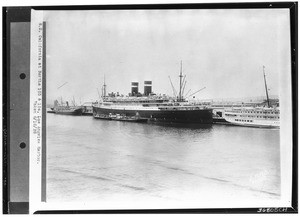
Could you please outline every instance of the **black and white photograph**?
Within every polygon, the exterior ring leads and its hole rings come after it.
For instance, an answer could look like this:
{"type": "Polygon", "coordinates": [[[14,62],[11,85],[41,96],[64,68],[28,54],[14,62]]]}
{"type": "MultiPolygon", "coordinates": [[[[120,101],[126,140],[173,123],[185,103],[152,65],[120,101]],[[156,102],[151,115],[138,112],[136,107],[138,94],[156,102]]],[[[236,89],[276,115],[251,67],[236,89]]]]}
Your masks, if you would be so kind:
{"type": "Polygon", "coordinates": [[[281,198],[280,151],[280,106],[281,76],[286,76],[290,70],[288,10],[245,10],[176,10],[43,11],[46,24],[47,102],[47,201],[74,201],[78,200],[101,201],[150,201],[183,204],[213,205],[213,201],[226,201],[230,203],[242,204],[279,202],[281,198]]]}
{"type": "Polygon", "coordinates": [[[43,183],[36,188],[43,188],[43,208],[50,211],[53,204],[61,210],[65,203],[73,209],[91,209],[108,210],[222,208],[289,207],[292,199],[292,84],[290,10],[285,8],[204,8],[184,6],[165,8],[152,8],[118,7],[109,9],[31,10],[31,61],[31,73],[35,66],[41,71],[32,76],[31,93],[37,93],[36,98],[31,97],[31,112],[39,111],[39,102],[45,101],[45,133],[39,134],[39,119],[33,116],[33,134],[37,133],[32,141],[42,144],[43,166],[40,171],[40,148],[30,150],[31,162],[36,161],[30,174],[31,181],[35,175],[43,178],[43,183]],[[34,18],[40,19],[37,23],[34,18]]]}

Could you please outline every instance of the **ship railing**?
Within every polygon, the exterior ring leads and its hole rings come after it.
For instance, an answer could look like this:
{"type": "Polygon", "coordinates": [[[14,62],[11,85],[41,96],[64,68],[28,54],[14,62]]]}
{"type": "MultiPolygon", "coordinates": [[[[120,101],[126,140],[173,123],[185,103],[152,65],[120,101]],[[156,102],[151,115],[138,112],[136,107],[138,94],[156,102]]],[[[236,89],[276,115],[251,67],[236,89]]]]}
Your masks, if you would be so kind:
{"type": "Polygon", "coordinates": [[[126,96],[128,97],[108,97],[104,98],[103,102],[104,101],[119,102],[130,102],[134,101],[138,102],[149,101],[164,101],[171,100],[171,98],[169,97],[156,97],[158,96],[152,97],[132,97],[126,96]]]}
{"type": "Polygon", "coordinates": [[[198,110],[205,109],[205,107],[197,106],[159,106],[159,109],[162,110],[198,110]]]}

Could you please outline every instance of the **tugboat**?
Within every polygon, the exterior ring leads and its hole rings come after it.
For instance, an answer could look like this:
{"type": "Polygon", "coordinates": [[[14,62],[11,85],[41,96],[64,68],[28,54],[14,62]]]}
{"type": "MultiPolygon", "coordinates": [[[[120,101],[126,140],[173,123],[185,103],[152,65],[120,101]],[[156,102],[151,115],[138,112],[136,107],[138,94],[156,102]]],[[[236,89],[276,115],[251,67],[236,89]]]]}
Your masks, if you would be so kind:
{"type": "Polygon", "coordinates": [[[118,114],[114,115],[110,114],[109,117],[113,120],[119,121],[134,122],[146,122],[149,120],[146,118],[141,118],[138,113],[134,116],[127,116],[123,114],[118,114]]]}
{"type": "MultiPolygon", "coordinates": [[[[179,77],[180,79],[179,95],[174,98],[163,96],[158,96],[151,93],[151,87],[149,91],[145,91],[143,96],[138,91],[138,86],[132,87],[131,96],[106,96],[106,85],[104,81],[102,98],[97,105],[93,106],[93,114],[95,118],[100,115],[107,115],[111,114],[113,115],[122,114],[127,117],[133,117],[138,111],[140,118],[146,119],[152,122],[184,123],[191,123],[212,124],[213,121],[212,116],[212,109],[201,105],[194,105],[185,100],[184,95],[184,90],[186,82],[184,82],[185,78],[182,74],[182,63],[179,77]]],[[[145,81],[145,90],[148,90],[146,85],[152,83],[151,81],[145,81]]],[[[136,83],[138,82],[132,82],[132,85],[136,83]]]]}
{"type": "Polygon", "coordinates": [[[267,100],[267,107],[246,107],[238,108],[226,109],[224,113],[224,117],[226,121],[234,125],[254,127],[269,128],[280,128],[280,111],[279,107],[273,106],[273,108],[270,104],[267,85],[265,75],[265,68],[263,65],[263,71],[265,87],[267,100]]]}
{"type": "Polygon", "coordinates": [[[96,119],[108,120],[112,120],[112,117],[108,115],[100,114],[95,114],[92,116],[96,119]]]}

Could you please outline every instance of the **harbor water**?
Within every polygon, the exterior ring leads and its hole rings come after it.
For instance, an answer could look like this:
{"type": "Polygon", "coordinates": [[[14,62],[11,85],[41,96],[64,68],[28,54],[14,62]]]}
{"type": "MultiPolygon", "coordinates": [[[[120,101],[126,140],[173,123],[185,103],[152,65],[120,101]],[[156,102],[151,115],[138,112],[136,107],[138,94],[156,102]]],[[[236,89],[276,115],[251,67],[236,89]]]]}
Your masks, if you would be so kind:
{"type": "Polygon", "coordinates": [[[142,200],[171,201],[183,202],[191,200],[198,200],[201,207],[201,201],[226,200],[241,202],[276,200],[280,200],[280,142],[278,129],[266,129],[221,125],[198,125],[135,123],[104,120],[97,120],[90,116],[68,116],[52,114],[47,114],[47,201],[64,201],[68,202],[81,201],[112,201],[116,199],[131,200],[142,200]]]}

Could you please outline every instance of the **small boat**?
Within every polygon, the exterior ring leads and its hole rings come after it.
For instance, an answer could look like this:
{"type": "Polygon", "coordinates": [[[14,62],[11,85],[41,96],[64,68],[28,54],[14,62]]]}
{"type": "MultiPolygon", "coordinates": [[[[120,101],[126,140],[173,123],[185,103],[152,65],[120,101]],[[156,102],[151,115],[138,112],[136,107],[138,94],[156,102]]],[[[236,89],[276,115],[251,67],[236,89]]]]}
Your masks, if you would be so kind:
{"type": "Polygon", "coordinates": [[[112,120],[112,118],[107,115],[102,114],[98,114],[94,113],[93,116],[93,117],[97,119],[108,120],[112,120]]]}
{"type": "Polygon", "coordinates": [[[146,118],[142,118],[138,115],[134,116],[129,116],[117,114],[116,115],[110,114],[109,117],[113,120],[120,121],[135,122],[146,122],[149,120],[146,118]]]}

